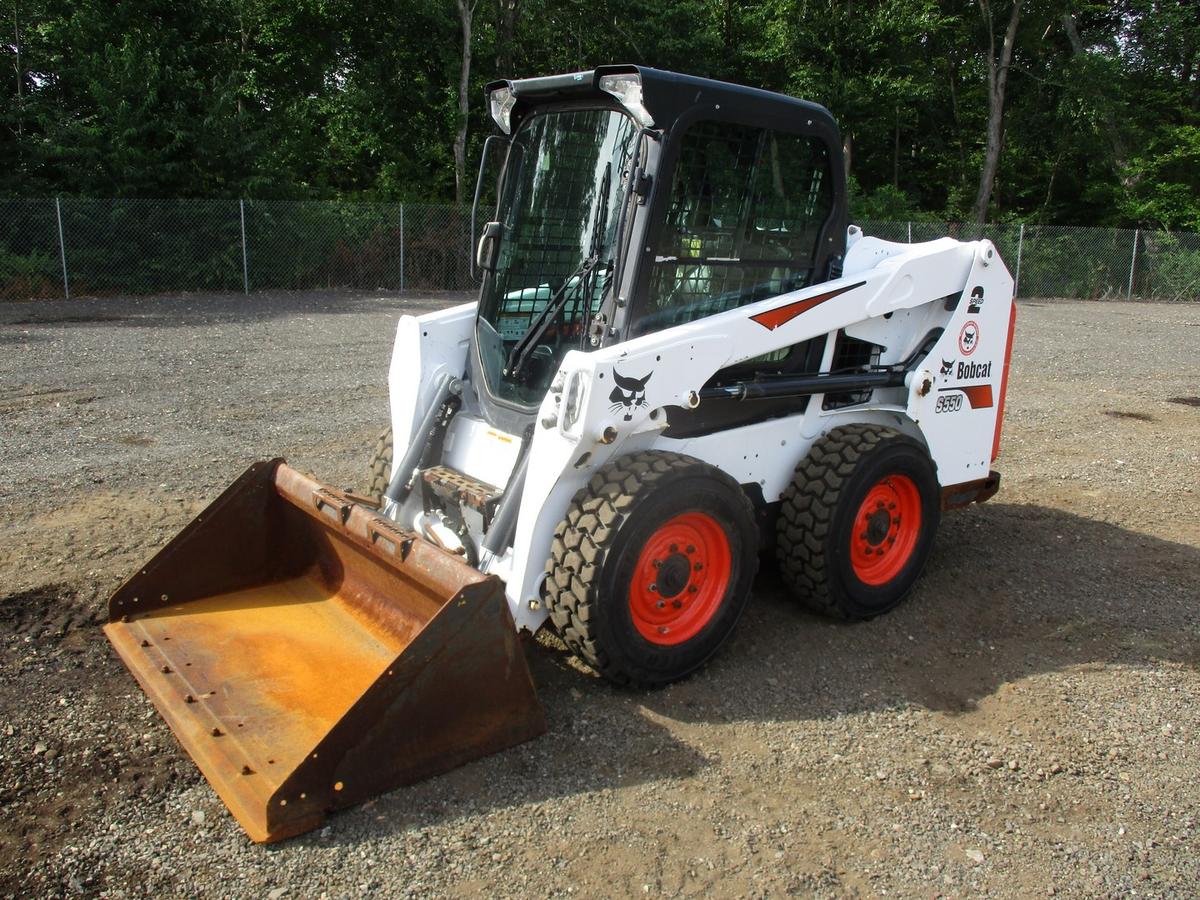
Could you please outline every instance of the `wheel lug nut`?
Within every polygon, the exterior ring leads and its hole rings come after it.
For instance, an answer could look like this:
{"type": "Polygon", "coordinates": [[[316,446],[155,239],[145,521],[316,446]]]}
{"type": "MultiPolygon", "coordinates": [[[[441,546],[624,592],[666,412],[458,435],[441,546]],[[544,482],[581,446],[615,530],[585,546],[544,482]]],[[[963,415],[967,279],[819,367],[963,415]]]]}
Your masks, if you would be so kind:
{"type": "Polygon", "coordinates": [[[894,510],[896,508],[896,504],[894,503],[889,503],[888,505],[888,509],[890,510],[894,510]]]}
{"type": "Polygon", "coordinates": [[[682,602],[678,600],[677,600],[673,602],[673,607],[676,609],[680,609],[682,606],[682,602]]]}
{"type": "Polygon", "coordinates": [[[676,544],[671,544],[669,549],[671,553],[675,553],[678,552],[678,545],[676,544]]]}
{"type": "Polygon", "coordinates": [[[689,544],[686,548],[686,552],[689,554],[695,553],[696,549],[694,545],[689,544]]]}
{"type": "Polygon", "coordinates": [[[695,593],[699,590],[698,589],[696,585],[689,585],[688,590],[689,593],[695,593]]]}
{"type": "Polygon", "coordinates": [[[655,568],[659,568],[663,565],[662,560],[657,560],[657,559],[653,561],[653,565],[655,568]]]}
{"type": "Polygon", "coordinates": [[[661,600],[658,600],[655,604],[657,608],[661,609],[665,607],[665,601],[661,600]]]}
{"type": "Polygon", "coordinates": [[[660,626],[657,631],[661,634],[668,634],[669,628],[665,626],[660,626]]]}
{"type": "Polygon", "coordinates": [[[647,589],[651,592],[657,592],[657,587],[656,583],[651,583],[647,589]]]}
{"type": "Polygon", "coordinates": [[[694,569],[695,571],[699,571],[703,568],[703,564],[698,562],[694,564],[694,569]]]}

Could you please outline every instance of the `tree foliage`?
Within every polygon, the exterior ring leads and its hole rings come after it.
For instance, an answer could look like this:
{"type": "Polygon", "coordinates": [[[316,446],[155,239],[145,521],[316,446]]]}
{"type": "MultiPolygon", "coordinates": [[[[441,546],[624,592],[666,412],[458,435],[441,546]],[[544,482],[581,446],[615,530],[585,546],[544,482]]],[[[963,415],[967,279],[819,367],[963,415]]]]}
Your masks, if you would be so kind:
{"type": "Polygon", "coordinates": [[[459,113],[459,82],[464,58],[459,0],[121,0],[7,0],[0,8],[0,42],[9,63],[0,73],[0,193],[11,196],[223,197],[448,200],[455,196],[455,143],[465,123],[464,171],[471,180],[488,122],[482,85],[495,78],[569,71],[611,62],[632,62],[721,78],[803,96],[829,106],[842,125],[855,200],[861,210],[966,218],[979,195],[989,141],[989,60],[996,66],[1013,4],[1021,5],[993,147],[999,150],[985,210],[988,219],[1200,229],[1200,20],[1193,0],[692,0],[656,4],[635,0],[473,0],[468,114],[459,113]]]}

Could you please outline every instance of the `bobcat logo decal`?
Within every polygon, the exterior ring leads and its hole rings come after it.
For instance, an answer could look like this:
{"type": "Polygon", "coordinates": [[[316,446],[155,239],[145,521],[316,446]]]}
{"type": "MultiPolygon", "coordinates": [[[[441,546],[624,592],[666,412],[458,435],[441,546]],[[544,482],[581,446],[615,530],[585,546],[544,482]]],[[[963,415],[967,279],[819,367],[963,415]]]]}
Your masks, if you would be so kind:
{"type": "Polygon", "coordinates": [[[959,352],[965,357],[970,356],[976,349],[979,342],[980,330],[976,320],[968,320],[962,327],[958,339],[959,352]]]}
{"type": "Polygon", "coordinates": [[[954,365],[954,359],[948,360],[943,359],[941,365],[940,374],[944,376],[949,374],[952,370],[954,365]]]}
{"type": "Polygon", "coordinates": [[[613,375],[615,386],[609,396],[611,402],[610,411],[624,411],[623,421],[631,421],[633,412],[636,408],[646,406],[645,391],[645,386],[653,374],[653,370],[642,378],[638,379],[621,375],[613,368],[613,375]]]}

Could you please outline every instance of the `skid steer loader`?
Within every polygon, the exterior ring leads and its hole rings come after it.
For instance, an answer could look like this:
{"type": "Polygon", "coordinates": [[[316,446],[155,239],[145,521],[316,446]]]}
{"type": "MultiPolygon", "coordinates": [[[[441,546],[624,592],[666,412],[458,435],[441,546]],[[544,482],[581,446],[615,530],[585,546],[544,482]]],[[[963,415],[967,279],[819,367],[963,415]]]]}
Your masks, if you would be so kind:
{"type": "Polygon", "coordinates": [[[826,109],[791,97],[647,68],[616,65],[574,74],[492,83],[486,96],[497,129],[485,144],[479,184],[496,184],[495,216],[478,230],[479,301],[399,321],[389,375],[391,426],[376,453],[371,499],[334,490],[274,460],[256,464],[112,596],[107,636],[250,837],[269,842],[313,828],[330,811],[532,738],[546,729],[518,636],[550,623],[573,652],[602,676],[625,686],[651,687],[683,678],[705,663],[728,638],[746,604],[761,553],[772,548],[783,578],[801,603],[846,620],[874,617],[900,602],[922,571],[943,511],[992,496],[1015,314],[1012,279],[990,242],[887,243],[849,225],[839,129],[826,109]]]}

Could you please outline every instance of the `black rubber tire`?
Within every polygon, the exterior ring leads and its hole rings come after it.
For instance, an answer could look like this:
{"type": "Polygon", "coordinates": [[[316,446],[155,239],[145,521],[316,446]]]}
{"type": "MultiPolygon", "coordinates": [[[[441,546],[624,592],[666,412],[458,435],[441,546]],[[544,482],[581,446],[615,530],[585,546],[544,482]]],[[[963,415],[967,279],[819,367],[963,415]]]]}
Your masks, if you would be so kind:
{"type": "Polygon", "coordinates": [[[692,457],[660,451],[643,451],[620,458],[600,468],[575,496],[552,541],[545,593],[551,620],[571,651],[605,678],[621,685],[651,687],[680,680],[704,665],[730,636],[746,605],[758,563],[758,531],[751,502],[732,477],[692,457]],[[642,547],[658,527],[675,516],[694,511],[705,513],[719,524],[729,544],[731,560],[729,583],[712,617],[695,636],[677,645],[652,644],[637,632],[630,609],[629,587],[642,547]]]}
{"type": "Polygon", "coordinates": [[[932,548],[940,518],[940,491],[935,468],[925,448],[917,441],[893,429],[872,425],[850,425],[836,428],[818,440],[797,467],[792,481],[784,493],[777,522],[776,554],[781,576],[796,597],[816,612],[848,620],[870,619],[893,608],[903,600],[919,577],[932,548]],[[889,474],[906,475],[917,485],[921,505],[921,527],[910,557],[898,574],[879,586],[860,581],[851,564],[850,549],[855,517],[870,488],[889,474]]]}
{"type": "Polygon", "coordinates": [[[369,469],[370,477],[367,495],[375,500],[377,504],[382,504],[384,493],[390,481],[393,458],[393,436],[392,429],[389,425],[379,436],[370,459],[369,469]]]}

